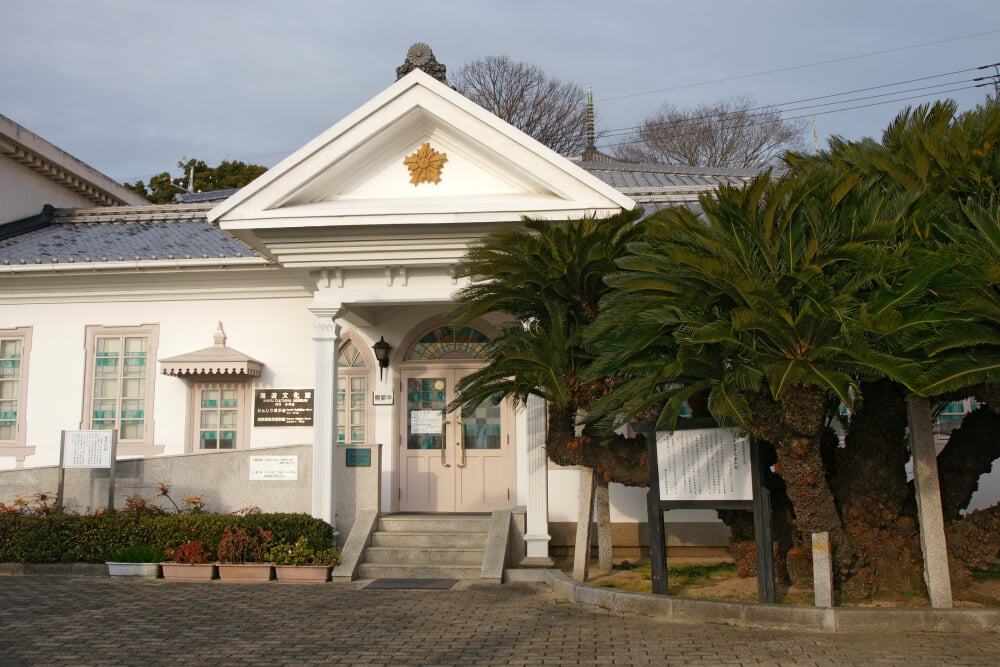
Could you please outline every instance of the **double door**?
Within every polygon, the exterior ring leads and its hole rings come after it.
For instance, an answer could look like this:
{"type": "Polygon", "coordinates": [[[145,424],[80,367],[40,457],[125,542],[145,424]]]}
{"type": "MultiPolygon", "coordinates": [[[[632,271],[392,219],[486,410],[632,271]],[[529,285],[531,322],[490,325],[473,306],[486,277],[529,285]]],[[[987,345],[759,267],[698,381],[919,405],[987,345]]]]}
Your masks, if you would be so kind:
{"type": "Polygon", "coordinates": [[[404,371],[401,375],[403,400],[399,452],[400,470],[399,511],[438,512],[483,512],[514,507],[514,447],[511,436],[512,419],[505,402],[497,405],[484,404],[471,413],[447,410],[449,405],[456,397],[455,386],[458,380],[473,369],[449,366],[438,368],[404,371]]]}

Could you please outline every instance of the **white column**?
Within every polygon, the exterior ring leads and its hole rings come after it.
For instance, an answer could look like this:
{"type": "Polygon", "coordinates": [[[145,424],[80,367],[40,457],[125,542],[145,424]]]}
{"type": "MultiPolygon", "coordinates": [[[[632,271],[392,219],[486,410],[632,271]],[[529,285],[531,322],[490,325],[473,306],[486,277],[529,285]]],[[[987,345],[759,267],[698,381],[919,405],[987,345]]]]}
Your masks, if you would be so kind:
{"type": "Polygon", "coordinates": [[[525,410],[527,423],[527,445],[526,449],[528,486],[528,498],[526,514],[526,533],[524,537],[526,544],[526,558],[523,565],[553,566],[549,556],[548,547],[550,539],[548,523],[548,465],[545,445],[546,423],[546,401],[536,396],[529,396],[525,410]]]}
{"type": "Polygon", "coordinates": [[[337,410],[337,367],[340,327],[334,320],[340,310],[311,309],[320,320],[314,324],[315,360],[315,378],[314,399],[312,515],[328,522],[337,529],[345,528],[335,525],[336,510],[335,485],[337,410]]]}

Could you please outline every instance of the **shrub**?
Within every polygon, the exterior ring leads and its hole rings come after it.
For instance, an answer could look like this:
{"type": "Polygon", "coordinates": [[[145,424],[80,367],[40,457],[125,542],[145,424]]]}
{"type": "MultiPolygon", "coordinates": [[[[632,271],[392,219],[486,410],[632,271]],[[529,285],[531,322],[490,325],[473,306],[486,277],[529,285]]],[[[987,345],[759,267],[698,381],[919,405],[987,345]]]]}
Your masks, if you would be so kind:
{"type": "Polygon", "coordinates": [[[172,562],[188,564],[202,564],[208,562],[211,555],[202,542],[198,541],[186,541],[175,547],[166,549],[166,555],[172,562]]]}
{"type": "Polygon", "coordinates": [[[220,562],[225,563],[237,563],[264,562],[269,545],[274,539],[273,533],[262,528],[246,529],[236,525],[227,525],[218,546],[217,554],[220,562]]]}
{"type": "Polygon", "coordinates": [[[130,563],[158,563],[164,560],[165,556],[164,551],[155,545],[133,545],[123,548],[114,554],[111,562],[130,563]]]}
{"type": "Polygon", "coordinates": [[[59,515],[27,516],[12,512],[0,512],[0,562],[49,563],[93,562],[100,563],[110,560],[112,555],[127,546],[138,544],[150,544],[165,550],[187,541],[200,541],[211,553],[216,551],[227,526],[234,525],[250,531],[261,529],[272,533],[276,541],[294,542],[304,535],[313,544],[331,544],[333,531],[329,524],[304,514],[256,514],[238,517],[204,513],[162,515],[136,512],[131,514],[59,515]]]}
{"type": "Polygon", "coordinates": [[[338,565],[340,561],[340,550],[334,547],[323,548],[310,545],[307,537],[303,536],[293,543],[280,542],[272,546],[267,552],[266,559],[278,565],[338,565]]]}

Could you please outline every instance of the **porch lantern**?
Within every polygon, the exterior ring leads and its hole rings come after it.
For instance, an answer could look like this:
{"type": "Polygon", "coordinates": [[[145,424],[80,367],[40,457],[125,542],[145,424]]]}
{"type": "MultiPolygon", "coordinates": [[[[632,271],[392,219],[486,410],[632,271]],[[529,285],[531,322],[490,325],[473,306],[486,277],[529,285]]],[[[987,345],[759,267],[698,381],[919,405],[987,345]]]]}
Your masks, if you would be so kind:
{"type": "Polygon", "coordinates": [[[384,340],[384,337],[380,336],[380,341],[374,344],[372,348],[374,352],[380,368],[380,381],[383,377],[383,370],[389,367],[389,355],[392,349],[391,345],[384,340]]]}

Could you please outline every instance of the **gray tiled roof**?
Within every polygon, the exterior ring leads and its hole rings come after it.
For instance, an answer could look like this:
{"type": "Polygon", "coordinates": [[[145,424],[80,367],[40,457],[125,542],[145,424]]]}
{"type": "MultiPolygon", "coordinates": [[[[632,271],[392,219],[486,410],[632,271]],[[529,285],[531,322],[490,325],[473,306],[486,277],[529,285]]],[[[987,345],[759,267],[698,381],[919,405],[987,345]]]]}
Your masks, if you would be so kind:
{"type": "Polygon", "coordinates": [[[633,190],[654,191],[708,189],[724,184],[739,184],[747,182],[760,172],[754,170],[693,167],[599,162],[579,162],[579,166],[626,194],[633,190]]]}
{"type": "MultiPolygon", "coordinates": [[[[184,259],[254,257],[253,251],[209,223],[206,216],[216,202],[234,194],[234,190],[181,196],[188,203],[154,206],[81,209],[56,209],[50,224],[5,238],[0,225],[0,264],[44,264],[58,262],[146,261],[184,259]]],[[[682,205],[697,209],[698,196],[723,184],[743,184],[759,173],[754,170],[725,169],[601,162],[576,161],[578,165],[634,200],[649,213],[672,205],[682,205]]]]}
{"type": "Polygon", "coordinates": [[[224,201],[234,194],[239,191],[239,188],[228,189],[193,193],[179,193],[173,196],[174,203],[188,204],[205,203],[218,203],[224,201]]]}
{"type": "Polygon", "coordinates": [[[710,192],[721,185],[740,185],[746,183],[759,174],[757,170],[666,165],[579,161],[578,165],[637,202],[648,214],[660,209],[672,206],[682,205],[698,210],[698,196],[710,192]]]}
{"type": "Polygon", "coordinates": [[[209,257],[216,258],[254,257],[253,251],[210,224],[206,217],[210,204],[86,209],[57,209],[50,225],[31,232],[0,240],[0,264],[68,262],[85,262],[183,259],[209,257]]]}

